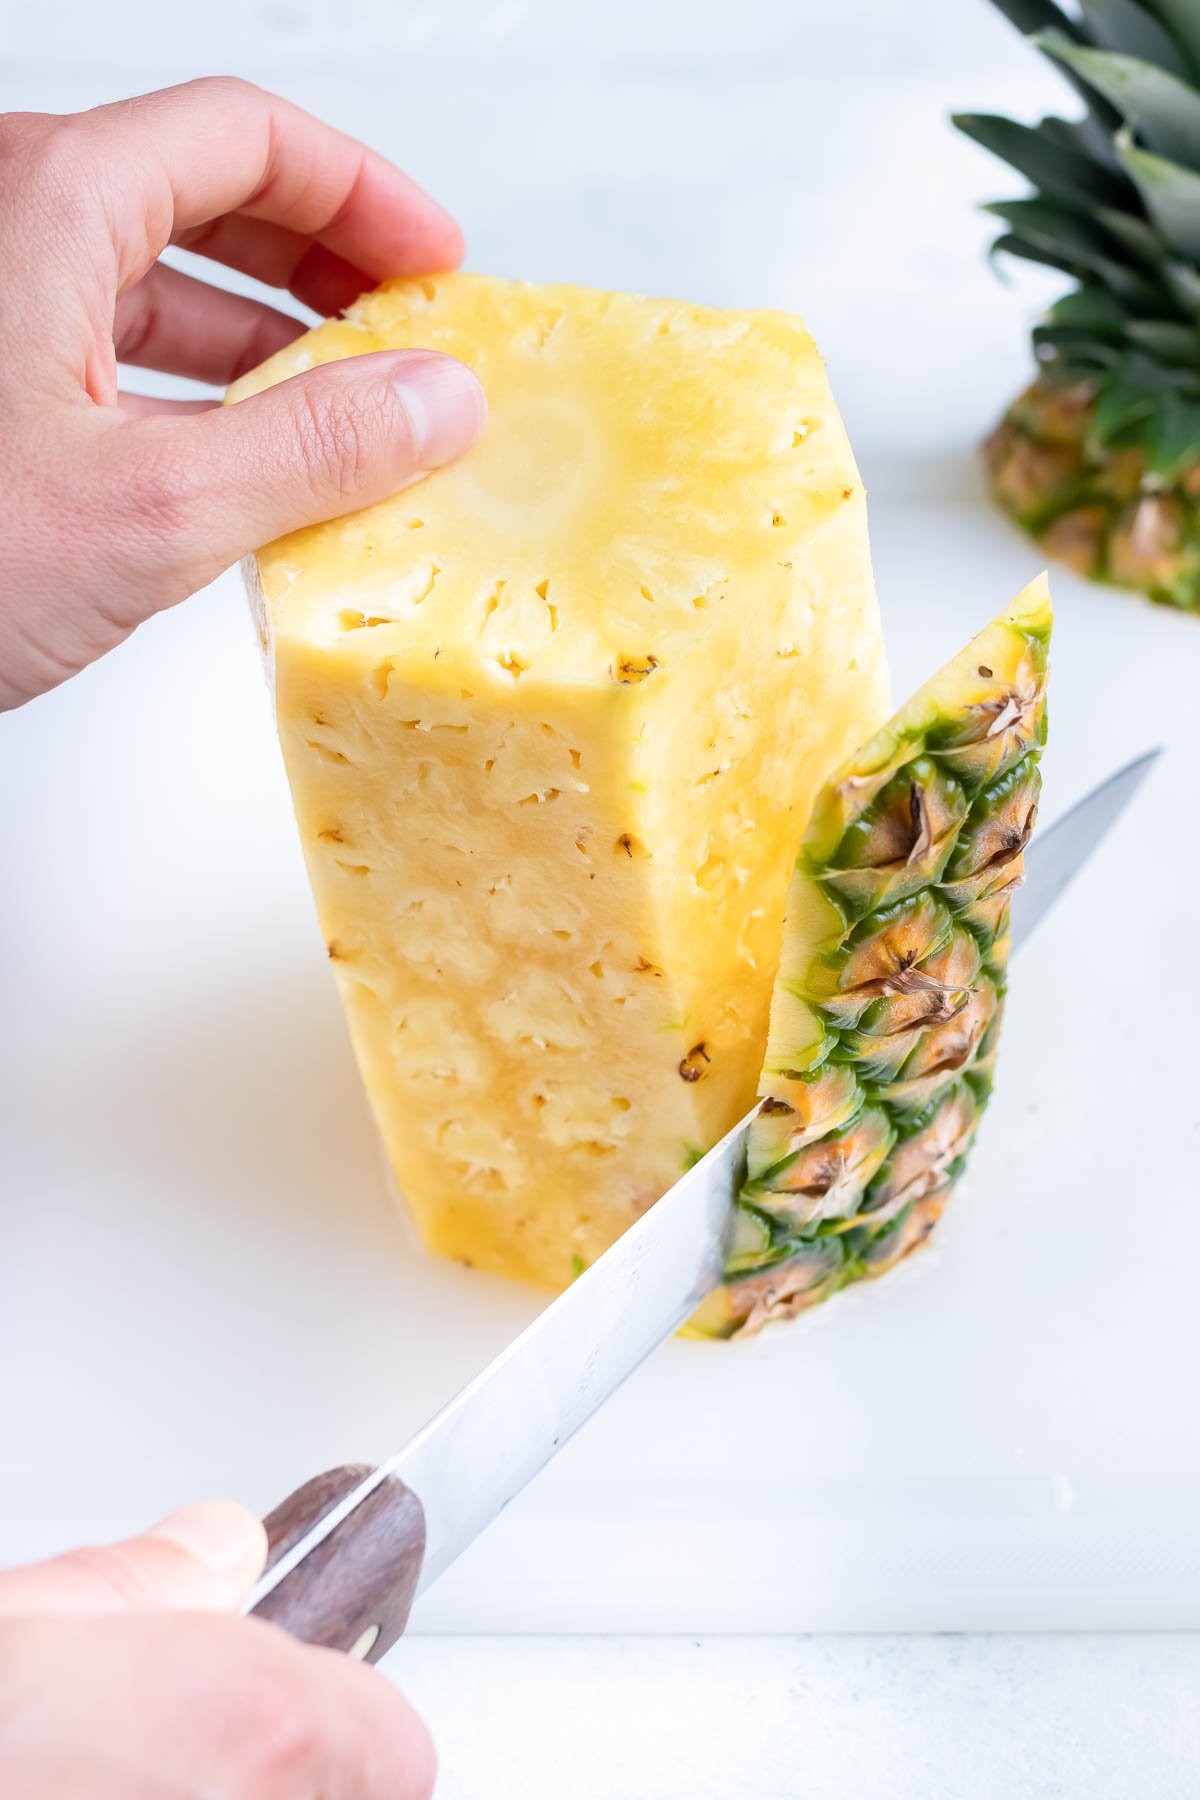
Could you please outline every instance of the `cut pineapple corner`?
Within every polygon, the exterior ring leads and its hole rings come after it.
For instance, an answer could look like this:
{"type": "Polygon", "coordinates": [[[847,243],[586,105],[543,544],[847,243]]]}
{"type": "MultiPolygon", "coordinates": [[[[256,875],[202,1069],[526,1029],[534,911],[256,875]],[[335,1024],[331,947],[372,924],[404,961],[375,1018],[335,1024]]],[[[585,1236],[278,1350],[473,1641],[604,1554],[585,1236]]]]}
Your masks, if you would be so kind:
{"type": "Polygon", "coordinates": [[[252,571],[284,755],[316,904],[364,1081],[397,1176],[427,1243],[442,1254],[560,1288],[677,1180],[688,1151],[713,1145],[752,1103],[762,1062],[789,875],[813,798],[829,771],[887,715],[888,694],[860,480],[815,347],[799,321],[781,313],[720,311],[676,302],[456,274],[389,284],[280,352],[231,391],[234,400],[310,365],[380,347],[432,347],[470,362],[488,392],[489,428],[471,453],[378,506],[283,538],[258,554],[252,571]]]}

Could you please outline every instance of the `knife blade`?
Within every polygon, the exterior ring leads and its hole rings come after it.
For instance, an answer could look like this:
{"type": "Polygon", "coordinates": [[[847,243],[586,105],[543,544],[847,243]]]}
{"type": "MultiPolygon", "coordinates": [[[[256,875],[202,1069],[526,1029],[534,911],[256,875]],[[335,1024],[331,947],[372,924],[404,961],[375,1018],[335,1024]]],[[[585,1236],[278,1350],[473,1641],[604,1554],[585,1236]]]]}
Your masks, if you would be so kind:
{"type": "MultiPolygon", "coordinates": [[[[743,1177],[745,1140],[757,1106],[467,1386],[385,1462],[373,1469],[354,1466],[316,1478],[267,1519],[273,1557],[244,1609],[282,1624],[296,1634],[376,1660],[402,1632],[413,1597],[427,1588],[720,1281],[733,1217],[733,1198],[743,1177]]],[[[1013,909],[1012,948],[1024,943],[1131,801],[1161,752],[1154,749],[1129,764],[1091,792],[1031,845],[1026,855],[1026,883],[1013,909]]]]}
{"type": "Polygon", "coordinates": [[[1094,789],[1031,843],[1025,855],[1025,880],[1012,908],[1011,949],[1016,951],[1030,936],[1133,799],[1163,752],[1157,747],[1134,759],[1094,789]]]}

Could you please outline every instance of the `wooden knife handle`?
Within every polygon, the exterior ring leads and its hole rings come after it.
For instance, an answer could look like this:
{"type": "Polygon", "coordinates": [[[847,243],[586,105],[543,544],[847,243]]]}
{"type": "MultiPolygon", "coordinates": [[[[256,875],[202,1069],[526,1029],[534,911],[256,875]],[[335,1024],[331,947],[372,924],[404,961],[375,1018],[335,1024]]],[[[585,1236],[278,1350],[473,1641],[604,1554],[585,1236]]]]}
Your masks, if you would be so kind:
{"type": "MultiPolygon", "coordinates": [[[[398,1639],[404,1630],[417,1586],[425,1550],[425,1519],[419,1498],[396,1477],[387,1477],[253,1609],[254,1615],[271,1621],[307,1643],[338,1649],[374,1664],[398,1639]]],[[[333,1506],[371,1473],[370,1465],[346,1465],[312,1478],[282,1502],[264,1519],[269,1541],[268,1570],[333,1506]]]]}

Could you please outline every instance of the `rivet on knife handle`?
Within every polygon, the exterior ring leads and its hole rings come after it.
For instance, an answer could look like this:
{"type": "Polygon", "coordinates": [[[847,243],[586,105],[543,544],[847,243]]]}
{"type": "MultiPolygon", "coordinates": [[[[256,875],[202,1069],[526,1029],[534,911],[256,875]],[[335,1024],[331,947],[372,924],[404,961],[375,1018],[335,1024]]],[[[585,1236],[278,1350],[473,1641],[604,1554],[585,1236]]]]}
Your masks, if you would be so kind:
{"type": "MultiPolygon", "coordinates": [[[[398,1479],[390,1476],[384,1479],[253,1608],[253,1616],[269,1620],[307,1643],[342,1650],[373,1664],[396,1642],[404,1630],[419,1579],[425,1548],[425,1519],[419,1498],[398,1479]]],[[[269,1543],[268,1571],[343,1497],[372,1473],[368,1465],[346,1465],[312,1478],[274,1509],[265,1520],[269,1543]]]]}

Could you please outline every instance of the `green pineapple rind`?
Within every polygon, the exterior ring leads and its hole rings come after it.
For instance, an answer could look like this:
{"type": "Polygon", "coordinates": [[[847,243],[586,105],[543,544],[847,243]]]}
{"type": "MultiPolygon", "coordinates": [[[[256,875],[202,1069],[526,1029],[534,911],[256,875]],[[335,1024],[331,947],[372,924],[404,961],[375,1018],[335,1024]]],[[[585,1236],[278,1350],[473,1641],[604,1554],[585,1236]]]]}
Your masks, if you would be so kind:
{"type": "Polygon", "coordinates": [[[692,1328],[723,1335],[756,1330],[769,1319],[793,1316],[855,1281],[882,1274],[927,1237],[963,1168],[990,1091],[1006,982],[1009,904],[1036,813],[1051,617],[1047,585],[1043,576],[932,680],[831,780],[818,799],[793,875],[760,1097],[764,1103],[749,1136],[747,1179],[736,1201],[737,1224],[724,1287],[697,1315],[692,1328]]]}

